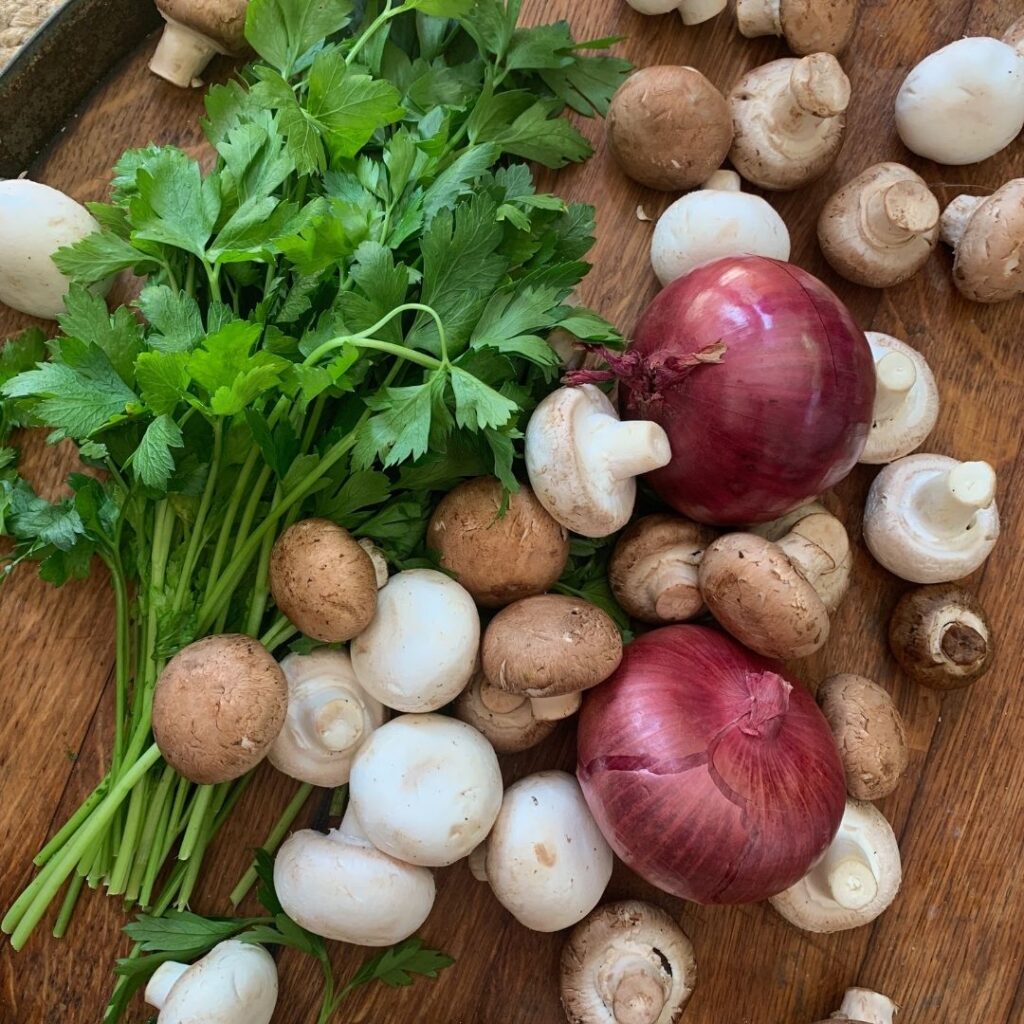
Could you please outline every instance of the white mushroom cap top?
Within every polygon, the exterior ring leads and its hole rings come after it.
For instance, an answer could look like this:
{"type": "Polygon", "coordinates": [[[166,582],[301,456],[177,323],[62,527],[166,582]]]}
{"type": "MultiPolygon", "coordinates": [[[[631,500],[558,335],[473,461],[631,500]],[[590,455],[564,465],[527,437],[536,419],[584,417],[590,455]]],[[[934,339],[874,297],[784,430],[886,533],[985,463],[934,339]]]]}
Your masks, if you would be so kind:
{"type": "Polygon", "coordinates": [[[613,854],[592,817],[576,778],[566,772],[548,771],[527,776],[507,788],[483,854],[474,855],[475,874],[489,883],[498,901],[526,927],[540,932],[553,932],[577,923],[597,905],[612,874],[613,854]]]}
{"type": "Polygon", "coordinates": [[[677,9],[685,25],[700,24],[715,17],[727,7],[727,0],[627,0],[628,5],[640,13],[648,15],[660,15],[677,9]]]}
{"type": "Polygon", "coordinates": [[[739,175],[731,171],[719,171],[699,190],[679,198],[661,215],[654,229],[651,246],[651,264],[663,287],[703,263],[727,256],[754,255],[785,261],[789,259],[791,248],[789,232],[780,215],[761,197],[741,192],[739,175]]]}
{"type": "Polygon", "coordinates": [[[823,857],[803,879],[770,901],[775,910],[795,926],[809,932],[828,933],[852,929],[870,923],[889,907],[898,893],[902,879],[900,852],[893,830],[881,812],[871,803],[848,800],[839,831],[823,857]]]}
{"type": "Polygon", "coordinates": [[[354,812],[370,841],[379,849],[408,863],[426,866],[446,866],[468,855],[489,833],[501,806],[503,786],[496,754],[483,735],[462,721],[436,714],[400,716],[378,729],[358,752],[350,775],[350,800],[354,812]]]}
{"type": "Polygon", "coordinates": [[[604,905],[575,927],[563,949],[561,964],[561,998],[569,1024],[676,1024],[696,985],[697,966],[692,943],[670,916],[656,906],[633,900],[604,905]]]}
{"type": "Polygon", "coordinates": [[[939,394],[933,373],[923,355],[905,343],[889,335],[876,332],[866,332],[875,362],[877,385],[872,426],[860,462],[868,464],[887,464],[907,455],[920,446],[935,427],[939,411],[939,394]]]}
{"type": "Polygon", "coordinates": [[[145,991],[145,1001],[159,1010],[158,1024],[196,1024],[203,1021],[212,1024],[269,1024],[276,1006],[278,994],[278,977],[274,960],[262,946],[229,939],[218,944],[203,958],[190,966],[171,961],[161,964],[151,977],[145,991]]]}
{"type": "Polygon", "coordinates": [[[667,465],[672,455],[667,435],[659,425],[648,421],[620,421],[612,402],[592,383],[572,388],[562,388],[549,394],[536,408],[526,430],[525,453],[530,482],[537,497],[552,516],[570,530],[585,537],[604,537],[627,525],[635,504],[636,477],[667,465]]]}
{"type": "Polygon", "coordinates": [[[1000,533],[999,514],[995,499],[996,477],[993,468],[985,462],[961,462],[943,455],[920,454],[907,456],[885,467],[871,485],[864,516],[864,537],[870,551],[879,563],[901,578],[918,583],[941,583],[962,579],[980,567],[993,549],[1000,533]]]}
{"type": "Polygon", "coordinates": [[[362,687],[383,704],[398,711],[421,712],[437,710],[455,698],[467,684],[475,668],[480,638],[480,617],[472,597],[458,582],[436,570],[412,569],[393,575],[379,592],[376,613],[369,626],[352,641],[350,649],[353,669],[362,687]]]}
{"type": "Polygon", "coordinates": [[[854,1024],[892,1024],[899,1008],[892,1000],[881,994],[862,988],[851,988],[846,991],[840,1010],[831,1016],[841,1024],[844,1019],[854,1024]]]}
{"type": "Polygon", "coordinates": [[[851,37],[855,26],[859,0],[737,0],[736,9],[738,28],[745,37],[754,38],[769,35],[784,36],[791,51],[799,55],[823,52],[838,54],[845,48],[851,37]]]}
{"type": "Polygon", "coordinates": [[[363,690],[356,677],[348,654],[344,651],[321,648],[306,655],[290,654],[279,663],[288,683],[288,705],[285,724],[268,751],[268,758],[277,770],[309,784],[331,788],[347,783],[354,754],[373,730],[383,723],[386,713],[382,704],[363,690]]]}
{"type": "Polygon", "coordinates": [[[911,71],[901,87],[896,100],[896,127],[905,145],[919,155],[947,165],[967,165],[984,160],[1002,150],[1014,140],[1024,127],[1024,60],[1011,45],[992,38],[975,37],[958,40],[928,56],[911,71]]]}

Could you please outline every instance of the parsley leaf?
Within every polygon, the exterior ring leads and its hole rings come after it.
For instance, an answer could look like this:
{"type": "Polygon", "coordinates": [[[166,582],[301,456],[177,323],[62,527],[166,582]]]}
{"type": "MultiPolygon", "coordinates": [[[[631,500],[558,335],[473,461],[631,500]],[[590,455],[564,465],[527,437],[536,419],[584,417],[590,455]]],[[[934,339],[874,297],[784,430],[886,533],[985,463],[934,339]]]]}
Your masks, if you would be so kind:
{"type": "Polygon", "coordinates": [[[163,414],[152,421],[147,428],[140,443],[127,464],[131,465],[135,473],[146,486],[159,489],[165,487],[175,467],[175,461],[170,448],[181,448],[184,444],[182,432],[179,426],[169,415],[163,414]]]}
{"type": "Polygon", "coordinates": [[[327,37],[339,31],[349,22],[355,5],[349,0],[251,0],[247,11],[245,32],[247,40],[257,53],[286,77],[290,77],[300,57],[327,37]]]}
{"type": "Polygon", "coordinates": [[[452,965],[454,960],[445,954],[424,947],[422,940],[412,937],[365,962],[348,984],[348,990],[377,980],[390,987],[404,987],[412,984],[414,975],[436,978],[438,972],[452,965]]]}
{"type": "Polygon", "coordinates": [[[150,258],[133,247],[128,241],[109,231],[103,230],[89,235],[77,242],[60,248],[51,257],[59,270],[73,282],[86,285],[100,282],[124,270],[133,269],[148,272],[156,268],[150,258]]]}

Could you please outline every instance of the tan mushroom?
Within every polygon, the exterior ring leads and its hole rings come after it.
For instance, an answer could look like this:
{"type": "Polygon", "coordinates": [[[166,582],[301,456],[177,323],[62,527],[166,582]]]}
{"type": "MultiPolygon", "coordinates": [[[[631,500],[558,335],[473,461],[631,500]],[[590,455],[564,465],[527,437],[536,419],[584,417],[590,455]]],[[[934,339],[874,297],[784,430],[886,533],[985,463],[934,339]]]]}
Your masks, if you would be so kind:
{"type": "Polygon", "coordinates": [[[653,66],[636,71],[616,92],[609,109],[607,127],[611,150],[621,168],[629,177],[651,188],[669,191],[680,191],[695,188],[708,179],[723,163],[732,141],[733,130],[727,102],[720,92],[697,70],[689,67],[653,66]]]}
{"type": "Polygon", "coordinates": [[[1020,256],[1024,245],[1024,177],[1009,182],[989,197],[962,195],[952,201],[942,215],[941,224],[942,240],[955,249],[954,280],[961,293],[970,300],[983,303],[996,303],[1010,300],[1024,293],[1024,259],[1020,256]]]}
{"type": "Polygon", "coordinates": [[[484,735],[496,752],[506,754],[519,752],[539,744],[553,732],[558,720],[544,720],[536,716],[533,702],[524,695],[509,693],[490,684],[482,672],[478,672],[453,704],[454,715],[484,735]]]}
{"type": "Polygon", "coordinates": [[[246,41],[244,32],[248,0],[156,0],[156,5],[167,24],[149,66],[153,73],[182,88],[201,85],[198,77],[216,54],[238,55],[246,50],[246,41]]]}
{"type": "Polygon", "coordinates": [[[891,650],[905,673],[916,682],[937,690],[952,690],[969,686],[990,669],[995,651],[995,644],[991,626],[984,609],[973,594],[955,585],[941,584],[917,588],[905,594],[898,603],[890,620],[889,639],[891,650]]]}
{"type": "Polygon", "coordinates": [[[442,499],[435,510],[428,527],[427,544],[441,555],[441,566],[453,574],[479,605],[489,608],[498,608],[522,598],[544,593],[556,582],[570,557],[567,530],[549,514],[528,486],[522,485],[517,492],[508,496],[507,509],[503,510],[503,487],[495,477],[480,477],[462,483],[442,499]]]}
{"type": "Polygon", "coordinates": [[[800,56],[821,52],[839,54],[847,46],[853,34],[857,18],[859,0],[737,0],[736,11],[739,30],[745,37],[752,38],[770,35],[783,36],[790,50],[800,56]]]}
{"type": "Polygon", "coordinates": [[[729,100],[735,136],[729,157],[733,165],[745,179],[767,190],[787,191],[797,189],[819,178],[832,166],[842,147],[845,127],[845,112],[850,102],[850,82],[835,57],[825,52],[798,59],[789,58],[775,61],[752,70],[743,76],[730,93],[729,100]]]}
{"type": "Polygon", "coordinates": [[[231,634],[207,637],[185,647],[166,665],[155,687],[151,726],[164,759],[178,772],[196,784],[226,783],[245,774],[263,759],[285,722],[288,688],[283,671],[267,650],[255,638],[231,634]]]}

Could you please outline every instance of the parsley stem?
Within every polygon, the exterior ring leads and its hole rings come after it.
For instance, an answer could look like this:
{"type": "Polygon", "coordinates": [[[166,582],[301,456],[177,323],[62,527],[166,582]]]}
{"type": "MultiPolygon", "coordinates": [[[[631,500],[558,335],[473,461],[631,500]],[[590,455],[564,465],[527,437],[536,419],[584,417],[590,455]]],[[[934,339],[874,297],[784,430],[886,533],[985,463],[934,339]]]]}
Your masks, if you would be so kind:
{"type": "Polygon", "coordinates": [[[127,887],[134,860],[136,843],[142,824],[143,809],[148,795],[147,775],[143,775],[132,790],[128,804],[127,818],[124,831],[114,857],[114,864],[107,886],[110,895],[122,895],[127,887]]]}
{"type": "Polygon", "coordinates": [[[112,762],[112,770],[116,772],[121,767],[128,724],[126,720],[131,653],[130,648],[130,616],[127,583],[119,554],[116,550],[104,559],[110,572],[115,594],[115,714],[112,762]]]}
{"type": "Polygon", "coordinates": [[[59,939],[65,935],[82,888],[86,878],[80,874],[76,873],[71,877],[65,897],[52,931],[53,937],[59,939]]]}
{"type": "Polygon", "coordinates": [[[299,631],[283,616],[279,616],[260,638],[260,642],[271,652],[289,639],[299,631]]]}
{"type": "Polygon", "coordinates": [[[157,783],[143,823],[126,892],[126,898],[134,902],[139,899],[145,874],[148,867],[152,849],[157,843],[160,822],[168,805],[170,792],[176,774],[170,765],[165,765],[157,783]]]}
{"type": "Polygon", "coordinates": [[[65,844],[75,833],[91,812],[102,800],[106,792],[110,779],[110,773],[99,783],[73,814],[37,854],[33,861],[36,866],[43,867],[65,844]]]}
{"type": "Polygon", "coordinates": [[[387,0],[384,10],[371,22],[367,28],[355,41],[345,58],[346,65],[350,65],[363,47],[384,24],[408,10],[412,9],[412,5],[404,3],[392,9],[391,0],[387,0]]]}
{"type": "Polygon", "coordinates": [[[215,786],[211,785],[203,785],[198,788],[195,802],[190,812],[187,829],[178,854],[178,860],[187,861],[191,857],[200,838],[204,821],[214,796],[215,786]]]}

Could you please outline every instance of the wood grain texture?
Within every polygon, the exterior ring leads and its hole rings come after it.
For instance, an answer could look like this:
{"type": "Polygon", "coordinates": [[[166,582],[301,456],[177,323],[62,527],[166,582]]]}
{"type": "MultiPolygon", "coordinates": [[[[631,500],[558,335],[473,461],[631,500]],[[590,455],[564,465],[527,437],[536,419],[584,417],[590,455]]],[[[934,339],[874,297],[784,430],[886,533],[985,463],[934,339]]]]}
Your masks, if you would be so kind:
{"type": "MultiPolygon", "coordinates": [[[[810,189],[772,199],[794,234],[793,260],[835,286],[864,326],[896,334],[925,352],[937,374],[945,409],[929,447],[961,458],[986,458],[998,469],[1005,537],[973,584],[992,615],[1001,648],[994,669],[973,690],[940,697],[902,680],[884,646],[886,618],[905,586],[877,568],[860,544],[860,510],[874,471],[861,466],[832,498],[859,546],[852,592],[839,612],[828,649],[796,669],[810,684],[833,671],[864,672],[891,689],[907,720],[913,760],[901,789],[882,805],[901,839],[906,881],[897,903],[875,926],[839,936],[809,936],[792,929],[766,906],[705,908],[664,897],[619,867],[607,896],[651,898],[678,918],[696,945],[701,978],[684,1020],[697,1024],[803,1024],[826,1017],[849,984],[877,987],[901,1003],[906,1024],[1016,1023],[1024,1017],[1024,895],[1016,868],[1024,845],[1024,790],[1019,780],[1024,734],[1024,665],[1019,653],[1024,575],[1019,554],[1024,496],[1021,417],[1024,406],[1024,301],[991,308],[968,304],[951,288],[949,253],[940,251],[917,278],[885,294],[850,286],[827,271],[814,240],[815,217],[832,189],[878,159],[902,159],[921,173],[945,202],[964,185],[990,190],[1024,171],[1024,142],[979,166],[950,170],[913,159],[901,148],[892,126],[892,100],[907,69],[932,50],[964,34],[998,34],[1024,11],[1023,0],[866,0],[854,45],[843,59],[855,89],[846,148],[835,170],[810,189]]],[[[111,606],[102,576],[54,593],[23,572],[0,591],[0,618],[4,639],[0,670],[0,904],[6,906],[30,876],[30,857],[97,778],[109,747],[109,674],[112,663],[111,606]]],[[[562,936],[531,934],[512,921],[462,864],[438,873],[439,900],[423,936],[460,960],[441,980],[402,991],[372,990],[353,1000],[338,1017],[349,1024],[559,1024],[556,971],[562,936]]],[[[122,149],[156,140],[201,152],[198,94],[183,94],[148,76],[140,53],[117,70],[32,174],[85,200],[103,196],[111,162],[122,149]]],[[[82,902],[68,938],[57,943],[41,928],[21,955],[0,946],[0,1020],[7,1024],[96,1021],[110,985],[110,961],[127,944],[116,935],[123,918],[116,901],[93,896],[82,902]]],[[[545,185],[598,207],[598,241],[583,298],[627,329],[656,289],[646,258],[651,226],[636,219],[638,205],[655,218],[674,197],[642,190],[625,180],[607,157],[600,125],[588,125],[598,153],[588,165],[545,177],[545,185]]],[[[743,41],[729,16],[685,31],[676,17],[642,18],[618,0],[526,0],[533,20],[567,16],[579,37],[626,35],[620,50],[637,64],[692,63],[725,90],[745,69],[785,54],[777,40],[743,41]]],[[[213,850],[198,910],[224,912],[224,894],[296,786],[264,767],[213,850]]],[[[285,953],[278,1024],[312,1021],[318,986],[313,966],[285,953]]],[[[573,766],[573,734],[566,724],[541,748],[502,760],[508,782],[540,768],[573,766]]],[[[52,451],[34,450],[34,466],[51,486],[61,477],[52,451]]],[[[355,967],[362,951],[339,945],[332,952],[340,971],[355,967]]],[[[23,321],[7,314],[1,324],[10,331],[23,321]]]]}

